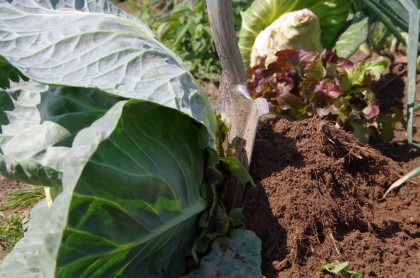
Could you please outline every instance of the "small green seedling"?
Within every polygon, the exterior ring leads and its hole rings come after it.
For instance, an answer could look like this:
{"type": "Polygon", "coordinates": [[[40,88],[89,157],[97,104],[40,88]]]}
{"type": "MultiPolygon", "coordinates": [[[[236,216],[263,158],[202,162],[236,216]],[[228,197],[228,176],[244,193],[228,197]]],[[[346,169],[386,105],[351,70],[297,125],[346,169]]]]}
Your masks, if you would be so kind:
{"type": "Polygon", "coordinates": [[[327,264],[326,264],[321,267],[321,271],[325,271],[335,276],[335,277],[352,278],[363,278],[363,275],[360,273],[352,271],[348,269],[349,262],[345,262],[341,263],[337,260],[331,263],[327,264]]]}

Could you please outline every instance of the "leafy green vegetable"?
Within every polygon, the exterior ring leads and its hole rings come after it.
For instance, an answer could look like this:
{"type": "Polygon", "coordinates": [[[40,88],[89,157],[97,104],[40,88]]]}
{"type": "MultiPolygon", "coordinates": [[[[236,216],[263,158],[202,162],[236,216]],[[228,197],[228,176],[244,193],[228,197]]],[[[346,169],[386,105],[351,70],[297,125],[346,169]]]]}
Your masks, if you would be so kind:
{"type": "MultiPolygon", "coordinates": [[[[0,56],[0,90],[5,89],[10,87],[10,81],[18,82],[22,76],[17,69],[10,65],[7,60],[0,56]]],[[[9,122],[7,115],[4,111],[9,111],[13,109],[13,102],[7,94],[0,93],[0,125],[8,124],[9,122]]],[[[0,133],[1,131],[1,126],[0,127],[0,133]]]]}
{"type": "MultiPolygon", "coordinates": [[[[196,78],[218,83],[221,71],[221,65],[214,45],[207,13],[205,1],[193,0],[184,0],[178,1],[170,0],[166,1],[146,0],[140,1],[128,0],[123,3],[118,3],[121,7],[125,8],[139,18],[151,28],[162,42],[180,56],[185,63],[187,67],[196,78]]],[[[235,30],[239,31],[241,24],[241,19],[240,12],[245,9],[250,5],[251,0],[232,0],[233,18],[235,30]]],[[[121,1],[114,0],[116,3],[121,1]]]]}
{"type": "Polygon", "coordinates": [[[53,204],[50,225],[46,228],[48,235],[46,242],[51,257],[46,257],[42,264],[47,271],[54,271],[49,266],[56,264],[55,275],[61,276],[74,275],[85,277],[95,274],[117,275],[122,274],[126,277],[161,275],[165,273],[177,256],[173,256],[174,251],[191,250],[187,247],[190,239],[186,234],[193,235],[193,227],[196,215],[205,208],[205,201],[200,195],[200,188],[203,178],[204,157],[201,144],[197,139],[202,131],[192,119],[173,110],[142,101],[132,100],[119,102],[89,128],[83,130],[77,135],[65,164],[66,170],[63,175],[63,183],[64,191],[53,204]]]}
{"type": "Polygon", "coordinates": [[[270,63],[276,60],[275,54],[277,51],[289,49],[300,49],[322,51],[322,46],[320,40],[320,36],[321,32],[318,19],[314,13],[307,9],[301,9],[303,10],[294,11],[285,13],[277,19],[261,32],[257,36],[253,45],[251,53],[251,58],[250,67],[253,67],[260,56],[267,55],[266,63],[270,63]]]}
{"type": "Polygon", "coordinates": [[[48,86],[32,81],[22,81],[18,83],[10,82],[10,89],[5,90],[0,89],[0,94],[7,95],[15,107],[10,111],[5,111],[9,122],[7,125],[2,125],[2,134],[0,134],[0,145],[1,149],[0,160],[0,170],[2,175],[36,185],[53,186],[58,186],[61,182],[61,161],[66,154],[68,148],[64,147],[54,147],[53,145],[62,140],[70,135],[68,131],[60,125],[50,121],[41,121],[41,114],[37,107],[41,101],[41,93],[47,91],[48,86]]]}
{"type": "Polygon", "coordinates": [[[260,254],[261,248],[261,241],[253,232],[246,230],[241,230],[237,229],[232,231],[230,237],[217,238],[212,245],[212,250],[200,263],[200,268],[183,277],[187,278],[200,277],[235,277],[239,278],[244,277],[262,277],[261,270],[261,258],[260,254]]]}
{"type": "Polygon", "coordinates": [[[368,17],[359,16],[354,19],[354,21],[340,36],[337,41],[335,45],[335,50],[338,56],[342,57],[347,58],[355,52],[359,47],[362,44],[366,41],[368,34],[368,17]]]}
{"type": "Polygon", "coordinates": [[[85,277],[106,275],[127,277],[150,276],[179,277],[184,271],[184,257],[189,254],[196,234],[195,224],[199,213],[204,210],[207,204],[202,188],[206,184],[204,175],[215,140],[216,119],[207,100],[201,93],[194,79],[177,56],[157,41],[147,26],[105,1],[98,0],[76,1],[69,0],[49,1],[0,1],[0,55],[8,60],[0,63],[0,96],[6,101],[0,105],[2,130],[0,137],[0,170],[3,175],[33,183],[62,188],[49,211],[42,205],[36,207],[35,212],[43,215],[34,224],[1,266],[2,276],[71,276],[85,277]],[[19,70],[25,75],[25,79],[13,80],[19,70]]]}
{"type": "MultiPolygon", "coordinates": [[[[66,159],[62,165],[64,191],[53,204],[53,212],[50,224],[46,230],[50,235],[55,234],[51,240],[47,239],[45,244],[51,254],[42,256],[42,263],[52,255],[53,260],[44,264],[44,271],[54,273],[55,259],[57,262],[56,275],[67,272],[88,275],[89,271],[88,266],[97,262],[107,274],[110,270],[103,266],[105,261],[110,263],[110,268],[130,272],[130,264],[121,258],[129,255],[136,271],[160,273],[171,265],[170,256],[163,256],[190,242],[182,242],[186,231],[191,231],[197,214],[205,208],[205,202],[198,193],[203,179],[204,158],[202,149],[206,147],[208,140],[199,140],[206,132],[194,120],[174,110],[147,102],[132,100],[118,102],[102,117],[90,127],[79,132],[66,154],[66,159]],[[83,262],[81,253],[87,257],[83,262]],[[77,263],[71,263],[77,257],[77,263]],[[111,251],[115,256],[109,257],[111,251]],[[143,247],[149,251],[144,253],[143,247]],[[80,222],[82,214],[84,220],[80,222]]],[[[31,81],[26,87],[38,85],[31,81]]]]}
{"type": "Polygon", "coordinates": [[[307,8],[313,12],[319,18],[321,29],[321,42],[324,47],[330,47],[345,22],[351,7],[351,1],[345,0],[298,0],[294,1],[280,0],[255,0],[247,10],[242,13],[242,25],[239,40],[239,47],[245,66],[249,65],[251,50],[257,35],[268,26],[276,19],[284,13],[307,8]]]}
{"type": "Polygon", "coordinates": [[[148,100],[179,110],[206,124],[211,132],[216,129],[216,121],[208,103],[199,92],[198,86],[179,58],[170,50],[157,40],[152,32],[145,24],[126,14],[104,0],[88,0],[84,2],[73,0],[50,1],[28,1],[18,0],[10,4],[6,1],[0,0],[0,30],[2,34],[0,41],[0,55],[4,57],[27,77],[42,83],[81,87],[96,88],[118,96],[148,100]],[[19,47],[14,46],[19,42],[19,47]],[[19,21],[14,20],[18,16],[19,21]]]}
{"type": "Polygon", "coordinates": [[[301,119],[315,115],[334,121],[340,126],[353,131],[356,136],[361,142],[366,143],[371,134],[370,129],[380,131],[383,127],[377,121],[379,113],[379,103],[372,91],[368,88],[372,81],[379,80],[381,72],[385,70],[388,64],[387,60],[381,59],[374,62],[354,64],[344,58],[340,58],[332,52],[324,50],[320,55],[313,51],[297,50],[284,50],[276,53],[277,61],[265,66],[265,57],[261,58],[256,66],[249,70],[249,76],[253,79],[247,84],[253,98],[264,97],[273,104],[277,113],[283,114],[295,119],[301,119]]]}

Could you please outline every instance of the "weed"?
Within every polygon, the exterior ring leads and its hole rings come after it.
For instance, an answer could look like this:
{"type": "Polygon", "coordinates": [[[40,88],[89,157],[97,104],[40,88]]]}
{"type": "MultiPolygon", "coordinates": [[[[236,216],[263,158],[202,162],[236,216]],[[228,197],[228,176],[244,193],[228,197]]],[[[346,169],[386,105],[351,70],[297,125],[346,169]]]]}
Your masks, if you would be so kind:
{"type": "MultiPolygon", "coordinates": [[[[207,13],[206,4],[204,0],[183,0],[179,1],[173,0],[145,0],[140,3],[138,1],[130,0],[125,2],[123,6],[128,7],[131,13],[149,26],[156,33],[158,38],[166,45],[177,53],[184,61],[188,68],[195,77],[199,79],[215,82],[220,78],[221,66],[214,44],[207,13]]],[[[250,5],[251,1],[247,0],[233,0],[232,3],[234,25],[236,30],[239,30],[241,25],[241,17],[240,13],[250,5]]]]}
{"type": "Polygon", "coordinates": [[[348,267],[349,263],[347,262],[340,263],[340,262],[336,260],[337,261],[331,262],[333,263],[326,264],[321,267],[321,271],[325,271],[335,276],[335,277],[352,278],[363,278],[363,274],[349,270],[348,267]]]}
{"type": "Polygon", "coordinates": [[[11,192],[7,194],[8,198],[4,203],[0,204],[0,211],[7,210],[16,210],[30,208],[36,203],[44,197],[45,197],[44,190],[42,187],[35,187],[31,189],[18,189],[11,192]]]}
{"type": "Polygon", "coordinates": [[[1,215],[0,216],[0,245],[6,250],[11,250],[14,246],[23,236],[24,235],[22,223],[19,217],[18,217],[14,215],[10,215],[9,217],[5,217],[1,215]]]}

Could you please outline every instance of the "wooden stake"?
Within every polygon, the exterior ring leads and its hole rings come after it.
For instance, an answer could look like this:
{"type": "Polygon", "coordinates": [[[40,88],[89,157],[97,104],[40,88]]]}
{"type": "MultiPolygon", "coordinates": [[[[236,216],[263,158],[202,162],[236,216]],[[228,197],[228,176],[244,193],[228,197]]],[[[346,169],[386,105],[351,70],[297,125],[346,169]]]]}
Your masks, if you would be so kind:
{"type": "MultiPolygon", "coordinates": [[[[211,27],[216,47],[222,67],[222,73],[216,107],[216,114],[224,113],[228,115],[230,120],[230,130],[228,136],[230,146],[236,150],[237,158],[249,170],[259,115],[262,113],[256,103],[250,99],[246,86],[247,78],[244,65],[240,54],[233,23],[232,10],[232,4],[231,0],[207,0],[207,8],[211,27]]],[[[244,191],[245,187],[238,182],[233,176],[230,181],[225,203],[228,210],[238,207],[242,207],[244,191]]]]}

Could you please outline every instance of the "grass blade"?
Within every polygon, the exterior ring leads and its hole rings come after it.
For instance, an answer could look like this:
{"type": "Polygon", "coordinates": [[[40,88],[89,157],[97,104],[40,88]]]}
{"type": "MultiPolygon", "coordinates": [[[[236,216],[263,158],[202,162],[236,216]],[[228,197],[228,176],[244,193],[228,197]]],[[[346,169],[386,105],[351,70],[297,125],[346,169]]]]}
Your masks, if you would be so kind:
{"type": "Polygon", "coordinates": [[[407,101],[407,137],[408,143],[420,149],[420,144],[413,142],[413,120],[415,104],[416,88],[416,63],[418,51],[419,24],[420,10],[414,10],[410,10],[409,14],[410,18],[409,25],[408,44],[407,49],[408,71],[408,78],[407,101]]]}
{"type": "Polygon", "coordinates": [[[15,210],[28,208],[32,208],[32,206],[40,200],[45,197],[43,187],[35,187],[31,189],[18,189],[11,192],[7,194],[8,198],[4,203],[0,204],[0,211],[7,210],[15,210]]]}
{"type": "Polygon", "coordinates": [[[385,199],[386,195],[391,191],[396,188],[400,186],[411,179],[420,174],[420,166],[412,170],[392,184],[387,190],[381,199],[385,199]]]}

